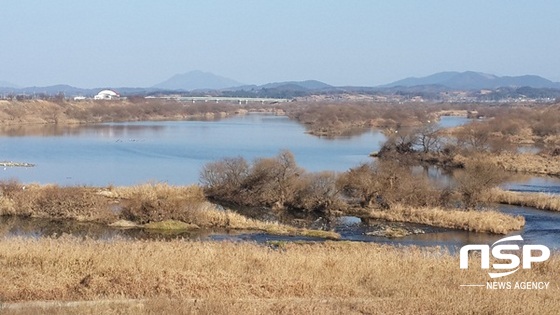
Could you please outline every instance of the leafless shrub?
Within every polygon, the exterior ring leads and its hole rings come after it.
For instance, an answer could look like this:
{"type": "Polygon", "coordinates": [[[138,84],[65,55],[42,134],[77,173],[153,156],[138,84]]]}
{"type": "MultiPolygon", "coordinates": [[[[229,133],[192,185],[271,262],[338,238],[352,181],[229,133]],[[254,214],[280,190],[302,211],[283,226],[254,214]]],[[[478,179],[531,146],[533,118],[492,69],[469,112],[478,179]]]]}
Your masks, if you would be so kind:
{"type": "Polygon", "coordinates": [[[338,192],[336,184],[337,178],[336,174],[329,172],[315,174],[306,172],[298,166],[292,153],[288,151],[282,151],[276,157],[268,158],[259,158],[249,165],[243,158],[227,158],[219,161],[206,164],[201,173],[201,182],[208,197],[223,201],[250,206],[265,206],[279,208],[297,209],[307,211],[326,211],[341,204],[338,199],[338,192]]]}
{"type": "Polygon", "coordinates": [[[363,163],[357,167],[353,168],[341,175],[338,181],[338,184],[341,190],[347,197],[358,200],[361,206],[371,206],[375,204],[378,196],[380,196],[382,189],[381,183],[379,182],[377,177],[378,171],[377,165],[372,163],[363,163]]]}
{"type": "Polygon", "coordinates": [[[431,124],[427,124],[416,130],[416,144],[421,147],[422,152],[426,153],[431,152],[436,152],[440,150],[442,143],[441,131],[437,124],[433,123],[429,123],[431,124]]]}
{"type": "Polygon", "coordinates": [[[178,220],[190,223],[198,213],[205,200],[202,190],[196,186],[177,187],[164,184],[160,184],[150,185],[148,184],[134,187],[124,195],[123,208],[120,215],[124,218],[141,224],[166,220],[178,220]]]}
{"type": "Polygon", "coordinates": [[[314,211],[327,212],[332,209],[340,210],[345,208],[345,204],[339,199],[339,190],[337,186],[337,175],[333,172],[324,171],[326,172],[306,174],[301,177],[298,182],[298,188],[293,199],[291,207],[296,208],[305,209],[309,211],[314,211]]]}
{"type": "Polygon", "coordinates": [[[249,165],[245,159],[241,157],[235,158],[226,158],[219,161],[209,163],[204,166],[201,172],[200,179],[207,195],[212,198],[230,200],[236,199],[239,195],[239,190],[245,182],[249,174],[249,165]]]}
{"type": "Polygon", "coordinates": [[[418,207],[423,206],[436,206],[446,202],[447,193],[436,188],[426,178],[413,175],[408,168],[391,161],[382,161],[384,162],[363,164],[341,175],[338,183],[340,188],[347,197],[353,199],[357,199],[361,206],[389,208],[393,205],[402,204],[418,207]]]}
{"type": "Polygon", "coordinates": [[[253,164],[249,175],[243,185],[249,194],[255,197],[257,202],[261,204],[278,207],[283,209],[296,192],[297,186],[297,179],[304,171],[296,165],[295,159],[292,153],[286,150],[281,152],[277,157],[271,158],[265,158],[257,159],[253,164]]]}
{"type": "Polygon", "coordinates": [[[465,149],[480,152],[486,151],[490,149],[490,131],[485,124],[481,123],[472,123],[462,127],[456,134],[457,142],[458,146],[465,149]]]}
{"type": "Polygon", "coordinates": [[[457,188],[456,186],[457,191],[461,194],[464,207],[468,209],[472,209],[476,207],[477,204],[483,201],[484,192],[485,192],[499,185],[507,179],[507,174],[501,169],[494,164],[479,160],[470,160],[467,164],[463,172],[456,174],[457,188]]]}

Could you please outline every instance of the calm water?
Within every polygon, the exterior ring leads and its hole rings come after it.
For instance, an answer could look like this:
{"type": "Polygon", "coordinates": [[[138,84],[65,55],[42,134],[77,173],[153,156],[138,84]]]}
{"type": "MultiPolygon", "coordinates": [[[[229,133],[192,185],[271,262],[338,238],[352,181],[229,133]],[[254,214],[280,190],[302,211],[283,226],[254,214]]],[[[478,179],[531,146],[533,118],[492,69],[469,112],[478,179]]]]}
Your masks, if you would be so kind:
{"type": "Polygon", "coordinates": [[[512,178],[509,183],[503,185],[503,188],[509,190],[513,191],[526,192],[538,192],[554,194],[560,194],[560,177],[544,176],[539,176],[517,175],[512,178]]]}
{"type": "Polygon", "coordinates": [[[343,171],[369,159],[367,154],[379,148],[385,137],[377,130],[369,130],[357,136],[326,139],[306,134],[303,126],[283,116],[250,114],[217,121],[142,122],[105,124],[72,128],[57,128],[52,126],[28,131],[20,129],[0,138],[0,160],[34,163],[34,168],[14,168],[0,169],[0,178],[17,178],[23,182],[56,183],[64,185],[129,185],[150,181],[167,182],[171,184],[189,184],[198,182],[200,169],[205,163],[225,157],[242,156],[250,160],[259,157],[275,156],[281,149],[288,149],[293,152],[299,165],[310,171],[332,170],[343,171]]]}
{"type": "MultiPolygon", "coordinates": [[[[47,126],[19,127],[8,130],[0,130],[0,160],[35,163],[37,167],[0,169],[0,179],[17,178],[23,182],[57,183],[64,185],[128,185],[150,181],[161,181],[173,184],[188,184],[198,182],[199,171],[205,163],[229,156],[241,156],[251,159],[276,155],[281,149],[288,149],[293,152],[299,165],[310,171],[330,170],[343,171],[369,159],[368,154],[379,149],[385,138],[381,133],[375,130],[368,130],[361,135],[332,139],[320,138],[306,134],[302,126],[282,116],[252,114],[216,121],[148,122],[103,124],[90,126],[65,127],[47,126]]],[[[503,236],[483,234],[413,225],[404,225],[422,228],[427,234],[413,235],[397,240],[365,235],[373,229],[370,224],[364,224],[357,218],[344,218],[339,221],[328,223],[347,240],[426,246],[439,245],[452,248],[474,243],[491,243],[503,236]]],[[[150,238],[159,237],[140,230],[122,230],[94,224],[59,222],[0,217],[0,236],[7,237],[21,235],[35,237],[65,233],[105,239],[115,237],[150,238]]],[[[527,226],[519,233],[528,241],[545,245],[560,250],[560,214],[521,207],[501,206],[501,211],[525,216],[527,226]]],[[[518,176],[503,188],[520,191],[560,193],[560,179],[551,177],[518,176]]],[[[302,239],[256,233],[205,230],[179,235],[186,238],[205,239],[253,240],[258,241],[281,239],[302,239]]],[[[446,186],[453,178],[439,168],[415,168],[414,172],[423,172],[446,186]]],[[[471,121],[461,117],[441,117],[440,126],[451,127],[471,121]]]]}

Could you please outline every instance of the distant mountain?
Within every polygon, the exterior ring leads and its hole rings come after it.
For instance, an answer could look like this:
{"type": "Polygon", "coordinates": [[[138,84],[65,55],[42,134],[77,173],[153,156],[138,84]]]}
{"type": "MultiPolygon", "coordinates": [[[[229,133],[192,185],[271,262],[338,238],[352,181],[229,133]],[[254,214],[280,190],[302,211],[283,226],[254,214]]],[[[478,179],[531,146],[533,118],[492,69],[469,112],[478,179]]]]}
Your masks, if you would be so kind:
{"type": "Polygon", "coordinates": [[[212,73],[195,70],[182,74],[177,74],[165,81],[153,86],[153,88],[169,90],[183,90],[187,91],[194,90],[207,89],[211,90],[216,89],[221,89],[244,85],[232,79],[231,79],[213,74],[212,73]]]}
{"type": "Polygon", "coordinates": [[[560,88],[560,83],[554,82],[536,75],[512,76],[505,76],[501,77],[494,75],[477,72],[467,71],[465,72],[442,72],[420,78],[411,77],[382,86],[386,88],[397,87],[408,87],[434,85],[440,85],[448,88],[464,90],[483,89],[496,89],[502,87],[524,87],[526,86],[536,88],[560,88]]]}
{"type": "Polygon", "coordinates": [[[314,80],[308,80],[304,81],[294,81],[278,82],[270,83],[259,86],[259,88],[271,89],[272,88],[285,88],[292,89],[315,90],[328,89],[334,87],[330,85],[320,81],[314,80]]]}
{"type": "Polygon", "coordinates": [[[18,86],[17,85],[7,81],[4,81],[0,80],[0,87],[5,88],[18,88],[18,86]]]}
{"type": "Polygon", "coordinates": [[[77,88],[72,86],[66,85],[52,85],[54,86],[36,87],[15,88],[7,87],[0,87],[0,93],[6,93],[19,95],[23,94],[24,95],[42,94],[51,95],[55,95],[59,93],[62,93],[68,96],[81,95],[91,95],[96,94],[98,90],[77,88]]]}

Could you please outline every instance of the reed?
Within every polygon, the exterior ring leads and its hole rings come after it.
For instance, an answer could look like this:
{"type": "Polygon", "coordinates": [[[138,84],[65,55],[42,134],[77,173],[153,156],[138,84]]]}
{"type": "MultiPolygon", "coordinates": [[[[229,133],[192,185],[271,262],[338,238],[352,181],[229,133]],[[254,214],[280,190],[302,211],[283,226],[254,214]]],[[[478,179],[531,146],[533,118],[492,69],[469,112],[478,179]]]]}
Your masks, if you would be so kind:
{"type": "Polygon", "coordinates": [[[499,154],[485,154],[484,159],[500,166],[508,171],[539,174],[553,175],[560,176],[560,156],[553,156],[537,154],[525,153],[520,154],[518,153],[503,153],[499,154]]]}
{"type": "Polygon", "coordinates": [[[0,279],[0,298],[6,311],[13,314],[55,313],[59,314],[92,313],[121,314],[125,313],[166,314],[204,313],[209,314],[301,314],[305,313],[338,314],[343,313],[392,314],[507,314],[522,313],[555,314],[560,307],[559,269],[560,259],[555,253],[548,261],[536,264],[532,269],[522,269],[508,277],[506,281],[551,281],[548,290],[488,290],[484,288],[464,288],[460,284],[483,283],[490,280],[485,272],[476,267],[460,271],[458,256],[437,248],[397,248],[386,245],[340,242],[285,244],[280,248],[247,243],[168,241],[134,241],[116,240],[111,242],[63,237],[34,239],[7,239],[0,242],[0,279]]]}
{"type": "Polygon", "coordinates": [[[152,224],[156,222],[180,221],[191,227],[236,229],[264,231],[271,234],[286,235],[295,235],[336,239],[341,238],[338,233],[331,231],[312,230],[297,228],[275,222],[266,222],[249,218],[230,210],[220,210],[213,204],[207,201],[200,187],[195,185],[187,186],[174,186],[160,183],[139,185],[128,187],[109,187],[105,188],[87,187],[62,187],[55,185],[23,185],[18,182],[0,182],[0,215],[14,215],[36,217],[50,219],[87,221],[118,225],[137,226],[145,225],[149,228],[155,226],[165,226],[165,224],[152,224]]]}
{"type": "Polygon", "coordinates": [[[396,205],[387,210],[373,210],[369,212],[369,217],[376,219],[381,219],[396,222],[403,222],[424,224],[432,226],[464,230],[476,232],[482,232],[500,234],[506,234],[512,231],[520,230],[525,225],[525,219],[520,216],[511,216],[496,211],[488,210],[481,211],[477,210],[466,211],[446,209],[435,207],[414,208],[400,205],[396,205]]]}
{"type": "Polygon", "coordinates": [[[487,197],[489,201],[498,203],[522,206],[532,207],[543,210],[556,211],[560,211],[560,196],[558,195],[543,193],[526,193],[507,191],[497,188],[495,188],[488,192],[487,197]]]}

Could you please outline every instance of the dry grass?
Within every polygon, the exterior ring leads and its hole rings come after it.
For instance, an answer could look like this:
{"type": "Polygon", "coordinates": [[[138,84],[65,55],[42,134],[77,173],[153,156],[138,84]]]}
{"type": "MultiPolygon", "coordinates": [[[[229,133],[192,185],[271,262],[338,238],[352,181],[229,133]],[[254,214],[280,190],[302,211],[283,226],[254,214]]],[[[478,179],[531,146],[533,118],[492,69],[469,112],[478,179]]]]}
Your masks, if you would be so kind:
{"type": "Polygon", "coordinates": [[[525,222],[524,218],[520,216],[513,217],[496,211],[478,211],[474,210],[470,211],[453,210],[438,208],[416,208],[397,205],[388,210],[373,210],[368,214],[371,218],[387,220],[387,221],[417,223],[440,227],[464,230],[476,232],[486,232],[498,234],[506,234],[512,231],[519,230],[524,226],[525,222]]]}
{"type": "Polygon", "coordinates": [[[494,290],[460,287],[461,284],[485,283],[490,280],[485,272],[477,268],[459,270],[459,257],[437,249],[401,248],[374,244],[330,242],[319,244],[286,244],[280,249],[245,243],[229,243],[169,241],[125,241],[105,242],[64,237],[57,239],[11,239],[0,242],[0,279],[0,300],[7,302],[8,312],[16,314],[51,313],[158,314],[164,313],[173,314],[195,313],[208,314],[388,314],[527,314],[556,314],[560,307],[559,276],[560,260],[557,255],[529,270],[520,270],[503,281],[551,281],[548,290],[494,290]],[[30,304],[9,304],[14,302],[39,300],[76,301],[98,301],[86,303],[71,303],[51,308],[48,303],[30,304]]]}
{"type": "Polygon", "coordinates": [[[556,176],[560,175],[560,156],[552,156],[527,153],[502,153],[500,154],[485,154],[483,159],[503,167],[506,171],[521,172],[539,174],[556,175],[556,176]]]}
{"type": "Polygon", "coordinates": [[[183,231],[188,230],[199,229],[200,227],[196,225],[174,220],[165,220],[163,221],[157,222],[153,222],[143,225],[143,228],[151,230],[170,231],[183,231]]]}
{"type": "Polygon", "coordinates": [[[90,187],[62,187],[55,185],[23,185],[17,182],[11,181],[0,182],[0,215],[10,215],[27,216],[60,220],[65,219],[81,221],[92,221],[106,223],[116,219],[116,215],[110,210],[108,200],[104,197],[97,194],[97,189],[90,187]]]}
{"type": "MultiPolygon", "coordinates": [[[[61,101],[43,100],[9,101],[0,102],[0,125],[4,127],[10,126],[40,124],[54,124],[63,125],[119,121],[164,120],[207,119],[223,118],[241,111],[243,105],[221,103],[217,104],[196,103],[196,104],[171,100],[153,99],[140,99],[105,101],[61,101]]],[[[17,129],[6,128],[5,131],[16,131],[17,129]]]]}
{"type": "Polygon", "coordinates": [[[489,201],[498,203],[532,207],[543,210],[560,211],[560,196],[546,193],[526,193],[506,191],[496,188],[487,193],[487,197],[489,201]]]}
{"type": "Polygon", "coordinates": [[[275,222],[265,222],[249,218],[229,210],[221,211],[211,208],[200,212],[196,217],[197,221],[191,223],[199,226],[224,228],[244,230],[260,230],[271,234],[282,235],[295,235],[333,239],[339,239],[340,235],[337,233],[332,231],[312,230],[297,228],[287,225],[275,222]]]}
{"type": "MultiPolygon", "coordinates": [[[[69,187],[29,185],[25,186],[14,182],[0,182],[0,215],[19,215],[64,220],[64,219],[107,223],[122,223],[123,218],[134,223],[124,222],[131,226],[170,220],[175,220],[203,228],[220,228],[264,231],[271,234],[286,235],[296,235],[337,239],[341,236],[333,231],[307,230],[273,222],[265,222],[248,218],[232,211],[217,209],[215,205],[208,202],[199,186],[173,186],[165,184],[147,184],[129,187],[111,187],[105,188],[83,187],[69,187]],[[116,208],[121,209],[120,212],[111,210],[116,208]]],[[[470,211],[446,210],[439,208],[415,208],[396,205],[387,211],[372,211],[370,217],[394,221],[420,223],[435,226],[481,232],[504,233],[514,230],[518,230],[525,224],[522,217],[515,218],[492,211],[470,211]]]]}
{"type": "Polygon", "coordinates": [[[24,186],[16,182],[0,182],[0,215],[11,215],[28,216],[61,220],[72,220],[87,221],[111,224],[115,226],[138,226],[147,224],[146,228],[154,227],[154,222],[162,222],[170,220],[180,221],[192,227],[255,230],[264,231],[271,234],[286,235],[296,235],[336,239],[340,238],[340,234],[330,231],[309,230],[297,228],[274,222],[265,222],[248,218],[240,214],[227,210],[218,210],[215,205],[208,202],[199,186],[174,186],[166,184],[146,184],[128,187],[110,187],[106,188],[84,187],[61,187],[54,185],[30,185],[24,186]],[[110,209],[121,209],[119,213],[110,209]],[[133,221],[127,222],[122,219],[133,221]]]}

